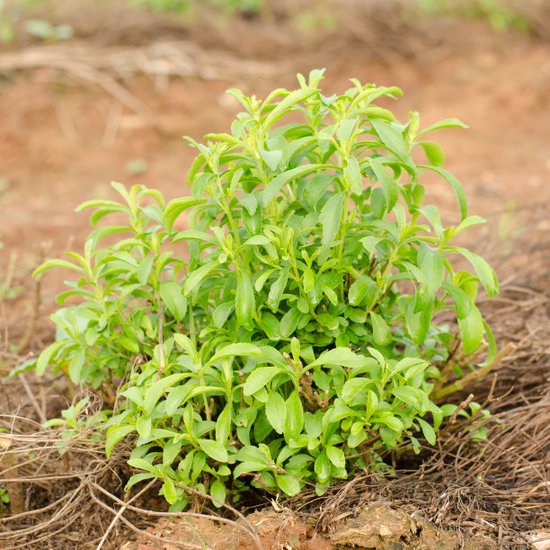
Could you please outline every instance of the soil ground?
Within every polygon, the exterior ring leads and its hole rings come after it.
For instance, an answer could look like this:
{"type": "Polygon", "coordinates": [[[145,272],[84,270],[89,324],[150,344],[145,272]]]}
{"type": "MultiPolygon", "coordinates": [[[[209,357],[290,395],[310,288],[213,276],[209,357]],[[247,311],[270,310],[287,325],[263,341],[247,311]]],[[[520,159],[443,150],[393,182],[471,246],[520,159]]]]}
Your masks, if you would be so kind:
{"type": "MultiPolygon", "coordinates": [[[[44,253],[54,257],[67,248],[79,249],[88,231],[87,215],[74,213],[75,206],[85,200],[113,195],[109,182],[144,183],[162,190],[168,198],[187,193],[185,174],[195,152],[180,139],[186,134],[199,140],[206,132],[226,131],[238,107],[223,91],[234,86],[261,96],[276,86],[293,87],[296,73],[320,67],[327,67],[326,90],[343,90],[349,78],[402,87],[406,95],[393,107],[404,118],[410,110],[419,111],[425,126],[446,117],[457,117],[471,125],[469,130],[446,130],[437,136],[447,152],[447,167],[457,175],[466,188],[472,212],[493,219],[502,239],[507,238],[506,223],[534,208],[549,212],[550,186],[550,44],[517,32],[495,33],[483,23],[441,21],[439,28],[396,29],[370,36],[370,26],[357,23],[319,39],[291,38],[292,28],[249,22],[211,31],[204,27],[179,33],[173,23],[139,34],[145,27],[140,21],[122,27],[118,35],[94,32],[86,37],[86,46],[100,56],[105,52],[168,39],[190,41],[205,59],[220,57],[231,60],[231,70],[163,79],[140,74],[122,79],[122,84],[143,107],[131,109],[99,86],[83,82],[44,65],[31,71],[12,71],[0,76],[0,241],[5,244],[0,263],[5,270],[10,256],[17,255],[14,283],[29,287],[28,272],[44,253]]],[[[7,303],[7,323],[12,335],[22,335],[28,314],[28,294],[23,293],[7,303]]],[[[434,180],[430,193],[451,218],[456,215],[452,195],[444,184],[434,180]]],[[[61,276],[48,277],[43,291],[44,313],[50,309],[62,282],[61,276]]],[[[34,335],[31,347],[38,349],[52,329],[46,328],[34,335]]],[[[0,61],[13,58],[18,50],[0,50],[0,61]]],[[[299,542],[305,544],[310,528],[301,524],[299,542]]],[[[307,548],[332,546],[314,539],[307,548]]],[[[540,230],[549,231],[548,218],[542,217],[540,230]]],[[[40,326],[49,327],[43,317],[40,326]]],[[[164,531],[161,524],[154,532],[164,531]]]]}

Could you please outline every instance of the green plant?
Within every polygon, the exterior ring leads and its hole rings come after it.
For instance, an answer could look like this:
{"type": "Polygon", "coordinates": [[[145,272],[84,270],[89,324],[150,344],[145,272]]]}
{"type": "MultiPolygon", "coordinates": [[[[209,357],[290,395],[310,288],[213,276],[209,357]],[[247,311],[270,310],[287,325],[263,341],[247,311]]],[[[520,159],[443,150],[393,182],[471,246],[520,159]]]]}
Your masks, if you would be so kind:
{"type": "Polygon", "coordinates": [[[44,3],[44,0],[14,0],[9,3],[5,0],[0,0],[0,44],[10,44],[16,39],[16,28],[18,23],[22,21],[25,32],[29,35],[42,40],[53,41],[57,41],[69,39],[73,36],[73,28],[69,25],[55,25],[45,20],[25,17],[25,13],[27,8],[44,3]]]}
{"type": "MultiPolygon", "coordinates": [[[[202,3],[195,0],[129,0],[131,5],[135,7],[146,8],[156,11],[165,12],[178,12],[183,14],[187,14],[202,3]]],[[[260,11],[264,3],[264,0],[206,0],[205,4],[212,7],[220,9],[227,13],[232,13],[236,11],[255,12],[260,11]]]]}
{"type": "Polygon", "coordinates": [[[8,492],[6,488],[2,485],[0,485],[0,511],[3,507],[5,509],[9,509],[10,501],[10,497],[8,492]]]}
{"type": "Polygon", "coordinates": [[[504,0],[470,0],[466,2],[462,1],[444,0],[417,0],[420,11],[428,15],[441,14],[456,16],[466,16],[475,19],[487,20],[493,28],[498,31],[505,31],[511,29],[526,31],[530,31],[530,22],[520,11],[512,5],[504,0]]]}
{"type": "Polygon", "coordinates": [[[77,300],[53,315],[58,331],[56,340],[41,354],[36,364],[39,375],[50,365],[65,372],[74,384],[96,387],[113,411],[105,426],[107,455],[122,438],[133,435],[134,449],[128,463],[138,470],[126,487],[153,477],[162,480],[162,493],[175,511],[184,508],[191,497],[185,488],[208,492],[220,505],[229,493],[234,502],[250,485],[272,493],[296,494],[307,484],[322,493],[335,478],[345,478],[357,470],[383,468],[387,453],[408,446],[419,452],[422,439],[433,445],[443,420],[457,410],[452,403],[435,403],[435,392],[448,393],[450,380],[476,370],[472,360],[486,338],[490,346],[483,373],[495,355],[493,338],[475,303],[480,282],[490,296],[499,290],[496,275],[482,257],[451,243],[457,234],[485,220],[468,214],[464,191],[454,176],[443,167],[444,151],[426,136],[437,129],[465,126],[452,118],[420,130],[417,112],[402,124],[376,100],[401,96],[400,89],[354,83],[343,95],[326,97],[318,87],[324,72],[314,70],[293,92],[278,88],[263,101],[232,91],[245,109],[232,124],[230,134],[208,134],[206,145],[189,140],[199,153],[188,174],[193,194],[166,203],[158,191],[135,185],[129,192],[121,184],[113,184],[123,201],[90,201],[79,208],[93,210],[90,220],[94,227],[81,254],[67,253],[70,260],[51,260],[35,271],[37,276],[54,267],[72,269],[77,275],[57,301],[77,300]],[[435,173],[452,186],[458,200],[461,221],[445,228],[435,205],[424,204],[424,174],[435,173]],[[97,225],[111,213],[127,219],[120,225],[97,225]],[[456,257],[464,257],[474,270],[454,269],[456,257]],[[187,230],[176,220],[186,215],[187,230]],[[466,360],[456,360],[459,347],[466,360]]]}

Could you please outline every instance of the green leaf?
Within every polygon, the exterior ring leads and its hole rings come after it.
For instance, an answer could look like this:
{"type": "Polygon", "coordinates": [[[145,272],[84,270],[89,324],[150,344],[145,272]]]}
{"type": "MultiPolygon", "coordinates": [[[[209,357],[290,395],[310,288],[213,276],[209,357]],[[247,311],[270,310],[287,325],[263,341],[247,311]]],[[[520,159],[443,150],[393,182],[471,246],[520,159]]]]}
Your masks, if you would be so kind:
{"type": "Polygon", "coordinates": [[[219,305],[215,309],[212,314],[212,318],[214,325],[218,328],[222,328],[225,324],[229,316],[234,309],[234,302],[226,302],[219,305]]]}
{"type": "Polygon", "coordinates": [[[485,332],[484,327],[483,318],[478,308],[473,303],[467,315],[458,318],[458,322],[464,351],[468,356],[479,348],[483,341],[485,332]]]}
{"type": "Polygon", "coordinates": [[[382,416],[378,416],[379,413],[377,413],[377,416],[373,417],[372,421],[378,424],[381,424],[386,426],[398,434],[402,433],[404,429],[403,423],[401,421],[398,417],[392,415],[382,416]]]}
{"type": "Polygon", "coordinates": [[[439,167],[444,165],[445,161],[445,154],[442,148],[438,143],[429,141],[423,141],[418,144],[423,148],[429,162],[433,165],[439,167]]]}
{"type": "Polygon", "coordinates": [[[290,475],[277,475],[277,485],[283,492],[289,496],[294,496],[300,493],[301,487],[299,480],[295,477],[290,475]]]}
{"type": "Polygon", "coordinates": [[[176,411],[186,400],[189,396],[190,392],[194,389],[197,383],[194,379],[180,386],[170,389],[165,402],[165,410],[167,415],[173,415],[176,411]]]}
{"type": "Polygon", "coordinates": [[[319,216],[319,220],[322,226],[322,245],[327,248],[331,247],[340,229],[344,205],[345,195],[342,193],[337,193],[332,196],[323,207],[319,216]]]}
{"type": "Polygon", "coordinates": [[[66,345],[66,341],[58,341],[54,342],[41,352],[38,358],[36,365],[36,371],[38,376],[42,376],[45,372],[46,369],[54,358],[55,358],[58,352],[66,345]]]}
{"type": "Polygon", "coordinates": [[[421,412],[424,408],[424,399],[423,399],[420,391],[415,388],[407,386],[402,387],[394,388],[390,392],[401,401],[411,406],[417,410],[421,412]]]}
{"type": "Polygon", "coordinates": [[[395,364],[391,369],[393,373],[398,373],[406,370],[405,377],[408,378],[412,377],[426,369],[430,363],[426,361],[419,358],[411,357],[405,357],[395,364]]]}
{"type": "Polygon", "coordinates": [[[262,271],[260,271],[258,275],[254,284],[254,287],[257,293],[261,292],[266,282],[269,278],[275,271],[274,269],[265,269],[262,271]]]}
{"type": "Polygon", "coordinates": [[[188,336],[184,334],[180,334],[176,333],[173,337],[175,342],[186,352],[186,354],[194,359],[198,359],[196,347],[195,346],[188,336]]]}
{"type": "Polygon", "coordinates": [[[158,477],[155,473],[138,473],[140,474],[135,474],[131,476],[124,488],[125,492],[129,491],[130,488],[139,483],[145,480],[153,478],[158,477]]]}
{"type": "Polygon", "coordinates": [[[182,286],[174,282],[161,282],[159,286],[159,292],[162,300],[171,314],[177,321],[181,321],[186,314],[187,310],[187,301],[183,295],[182,290],[183,292],[182,286]]]}
{"type": "Polygon", "coordinates": [[[275,376],[281,372],[285,372],[279,367],[262,367],[254,370],[248,377],[243,387],[244,395],[248,396],[252,395],[266,386],[275,376]]]}
{"type": "Polygon", "coordinates": [[[468,128],[468,125],[467,125],[458,119],[454,118],[447,118],[436,123],[426,128],[418,133],[418,136],[420,136],[433,131],[441,129],[450,128],[468,128]]]}
{"type": "Polygon", "coordinates": [[[131,425],[115,425],[110,427],[107,431],[106,436],[105,449],[106,457],[109,458],[115,445],[130,433],[135,430],[135,427],[131,425]]]}
{"type": "Polygon", "coordinates": [[[325,285],[321,285],[323,286],[321,287],[323,292],[327,297],[333,306],[338,306],[339,302],[338,296],[335,291],[331,288],[325,285]]]}
{"type": "Polygon", "coordinates": [[[380,346],[386,346],[392,343],[393,339],[391,332],[385,320],[379,315],[374,312],[371,312],[370,315],[373,328],[373,338],[375,343],[380,346]]]}
{"type": "Polygon", "coordinates": [[[120,336],[117,341],[120,344],[126,349],[131,352],[137,355],[140,351],[140,347],[138,342],[125,336],[120,336]]]}
{"type": "Polygon", "coordinates": [[[226,497],[226,493],[227,493],[225,485],[221,480],[217,479],[212,484],[210,488],[210,494],[214,500],[213,505],[219,508],[222,507],[225,501],[226,497]]]}
{"type": "Polygon", "coordinates": [[[217,244],[218,242],[216,238],[212,235],[201,231],[195,230],[186,230],[177,233],[172,240],[172,243],[175,243],[186,240],[185,241],[189,240],[205,242],[212,244],[217,244]]]}
{"type": "Polygon", "coordinates": [[[456,311],[458,319],[466,317],[469,313],[474,304],[473,303],[471,298],[460,288],[456,286],[449,283],[444,283],[443,287],[450,293],[453,298],[455,302],[456,307],[456,311]]]}
{"type": "Polygon", "coordinates": [[[391,123],[382,119],[371,119],[371,123],[383,144],[391,151],[403,160],[407,160],[409,156],[408,147],[404,139],[402,132],[395,126],[391,123]]]}
{"type": "Polygon", "coordinates": [[[150,416],[139,416],[136,422],[136,429],[140,438],[145,439],[149,438],[151,434],[152,430],[152,420],[150,416]]]}
{"type": "Polygon", "coordinates": [[[86,350],[82,347],[78,352],[74,354],[68,366],[68,371],[70,380],[74,384],[81,384],[81,371],[83,366],[86,359],[86,350]]]}
{"type": "Polygon", "coordinates": [[[302,281],[304,292],[308,293],[314,289],[315,283],[315,275],[312,269],[307,266],[304,270],[302,277],[302,281]]]}
{"type": "Polygon", "coordinates": [[[363,377],[362,377],[348,379],[343,386],[340,394],[343,400],[347,404],[352,404],[355,399],[359,396],[363,395],[367,387],[373,383],[373,380],[363,377]]]}
{"type": "Polygon", "coordinates": [[[303,408],[299,394],[297,391],[293,391],[290,396],[286,401],[286,419],[284,433],[286,441],[298,437],[302,431],[304,424],[304,413],[303,408]]]}
{"type": "Polygon", "coordinates": [[[38,277],[47,271],[54,268],[58,268],[69,269],[80,273],[84,273],[84,269],[80,266],[78,266],[66,260],[58,259],[53,259],[45,262],[33,271],[32,277],[38,277]]]}
{"type": "Polygon", "coordinates": [[[360,195],[363,189],[362,183],[362,179],[361,170],[358,162],[356,158],[352,156],[348,159],[348,163],[344,171],[344,177],[348,183],[351,190],[353,194],[360,195]]]}
{"type": "Polygon", "coordinates": [[[248,343],[233,343],[235,344],[230,344],[217,351],[208,364],[212,364],[219,360],[223,358],[239,356],[254,357],[262,355],[261,349],[257,345],[248,343]]]}
{"type": "Polygon", "coordinates": [[[362,244],[364,249],[368,252],[371,257],[375,251],[375,247],[383,240],[381,237],[372,236],[368,236],[361,239],[360,240],[361,244],[362,244]]]}
{"type": "Polygon", "coordinates": [[[267,302],[272,311],[277,311],[282,296],[286,287],[288,281],[289,273],[289,268],[283,268],[280,273],[276,280],[272,285],[269,292],[267,302]]]}
{"type": "Polygon", "coordinates": [[[161,477],[159,469],[143,458],[135,457],[137,458],[131,458],[127,460],[128,465],[134,468],[143,470],[151,473],[157,476],[161,477]]]}
{"type": "Polygon", "coordinates": [[[350,287],[348,293],[348,300],[351,306],[359,306],[364,302],[365,298],[369,296],[375,292],[376,288],[376,284],[369,276],[363,275],[356,280],[350,287]]]}
{"type": "Polygon", "coordinates": [[[163,466],[170,466],[174,461],[180,452],[182,448],[183,443],[180,439],[173,438],[166,443],[163,450],[163,466]]]}
{"type": "Polygon", "coordinates": [[[261,149],[260,152],[261,157],[272,171],[276,171],[280,163],[283,154],[281,150],[267,151],[269,150],[261,149]]]}
{"type": "Polygon", "coordinates": [[[279,322],[278,318],[274,315],[268,312],[263,312],[261,319],[261,327],[271,341],[280,341],[281,337],[279,329],[279,322]]]}
{"type": "Polygon", "coordinates": [[[485,224],[487,221],[486,219],[480,216],[475,215],[471,215],[464,219],[455,229],[455,234],[456,234],[469,228],[479,225],[485,224]]]}
{"type": "Polygon", "coordinates": [[[231,431],[232,418],[233,412],[232,407],[229,403],[219,415],[216,421],[215,436],[216,434],[216,441],[224,446],[226,444],[231,431]]]}
{"type": "Polygon", "coordinates": [[[284,399],[278,392],[268,392],[268,399],[265,408],[265,412],[269,422],[278,434],[282,434],[284,430],[286,419],[286,404],[284,399]]]}
{"type": "Polygon", "coordinates": [[[497,275],[490,265],[482,258],[478,255],[464,248],[458,247],[449,247],[449,249],[462,255],[471,263],[481,283],[489,296],[493,296],[499,292],[499,283],[497,275]]]}
{"type": "Polygon", "coordinates": [[[468,216],[467,201],[463,187],[457,178],[449,171],[441,167],[429,165],[421,165],[417,168],[421,168],[435,172],[446,180],[451,186],[456,196],[461,214],[461,220],[465,220],[468,216]]]}
{"type": "Polygon", "coordinates": [[[292,307],[281,319],[279,327],[280,333],[284,338],[288,338],[295,332],[303,314],[295,307],[292,307]]]}
{"type": "Polygon", "coordinates": [[[316,458],[314,466],[314,470],[317,476],[319,482],[323,483],[328,482],[330,478],[332,473],[332,466],[331,462],[328,457],[324,449],[316,458]]]}
{"type": "Polygon", "coordinates": [[[184,293],[187,297],[204,279],[206,277],[215,269],[219,266],[219,263],[214,261],[207,264],[189,273],[185,281],[184,288],[184,293]]]}
{"type": "Polygon", "coordinates": [[[235,308],[238,321],[244,328],[251,329],[252,327],[252,318],[255,308],[255,300],[254,291],[250,277],[245,273],[241,271],[236,271],[237,281],[237,288],[235,302],[235,308]]]}
{"type": "Polygon", "coordinates": [[[144,411],[149,415],[152,413],[153,409],[164,392],[170,387],[176,384],[187,377],[188,375],[184,373],[179,373],[166,376],[148,386],[147,386],[144,397],[143,406],[144,411]]]}
{"type": "Polygon", "coordinates": [[[223,462],[224,463],[228,461],[228,454],[225,446],[216,441],[202,438],[196,440],[200,448],[210,457],[219,462],[223,462]]]}
{"type": "Polygon", "coordinates": [[[305,87],[291,92],[279,103],[276,106],[263,121],[263,127],[268,128],[283,116],[297,104],[303,101],[317,92],[314,88],[305,87]]]}
{"type": "Polygon", "coordinates": [[[247,460],[237,465],[234,470],[233,475],[235,479],[244,473],[248,473],[262,471],[266,471],[271,470],[267,462],[255,461],[251,460],[249,461],[247,460]]]}
{"type": "Polygon", "coordinates": [[[262,203],[264,207],[267,207],[283,187],[286,184],[296,178],[305,176],[313,172],[328,168],[329,166],[322,164],[309,164],[305,165],[302,165],[279,174],[266,185],[262,193],[262,203]]]}
{"type": "Polygon", "coordinates": [[[243,246],[262,245],[268,244],[272,242],[271,241],[267,236],[263,235],[257,235],[250,237],[248,240],[243,243],[243,246]]]}
{"type": "Polygon", "coordinates": [[[419,423],[424,436],[430,445],[435,445],[436,441],[436,434],[432,426],[427,422],[419,418],[416,419],[419,423]]]}
{"type": "Polygon", "coordinates": [[[376,177],[380,184],[386,203],[386,211],[392,210],[397,200],[399,187],[393,175],[388,171],[384,165],[377,156],[369,159],[371,167],[376,177]]]}
{"type": "Polygon", "coordinates": [[[172,504],[176,503],[178,499],[178,495],[174,483],[171,478],[167,477],[163,477],[164,481],[162,488],[162,492],[167,502],[172,505],[172,504]]]}
{"type": "Polygon", "coordinates": [[[328,365],[326,364],[338,365],[349,368],[360,368],[372,365],[372,359],[356,353],[345,347],[338,347],[324,352],[316,359],[316,360],[308,365],[308,369],[315,366],[328,365]]]}
{"type": "Polygon", "coordinates": [[[445,266],[443,258],[439,251],[434,250],[427,246],[421,246],[419,253],[420,258],[419,267],[423,274],[426,287],[430,296],[434,296],[443,284],[445,276],[445,266]]]}
{"type": "Polygon", "coordinates": [[[155,259],[152,255],[149,257],[145,257],[139,264],[137,272],[139,282],[143,285],[146,285],[155,259]]]}
{"type": "Polygon", "coordinates": [[[172,200],[166,207],[163,213],[163,222],[170,230],[174,223],[181,213],[190,208],[207,202],[207,198],[187,197],[183,197],[172,200]]]}
{"type": "Polygon", "coordinates": [[[345,457],[343,450],[337,447],[333,446],[327,446],[325,449],[326,454],[331,463],[338,469],[345,469],[346,464],[345,457]]]}

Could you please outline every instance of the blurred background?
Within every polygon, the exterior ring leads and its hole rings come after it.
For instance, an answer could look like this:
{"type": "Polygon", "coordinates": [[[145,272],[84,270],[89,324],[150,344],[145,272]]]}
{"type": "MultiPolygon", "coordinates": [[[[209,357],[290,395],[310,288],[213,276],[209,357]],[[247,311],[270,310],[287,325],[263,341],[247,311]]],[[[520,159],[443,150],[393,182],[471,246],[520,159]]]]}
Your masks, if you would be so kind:
{"type": "MultiPolygon", "coordinates": [[[[226,130],[239,107],[224,91],[232,86],[262,96],[275,87],[294,87],[296,73],[326,66],[326,91],[346,89],[349,78],[402,87],[406,96],[391,107],[404,118],[410,110],[418,110],[425,125],[446,117],[457,117],[471,125],[469,130],[446,130],[438,136],[447,153],[447,165],[462,181],[469,194],[472,212],[508,222],[521,212],[549,204],[550,165],[550,0],[0,0],[0,242],[1,298],[16,304],[29,272],[42,255],[59,255],[63,249],[79,247],[88,230],[86,215],[73,213],[80,201],[111,196],[110,180],[159,187],[169,198],[186,193],[186,170],[195,153],[181,140],[184,134],[198,139],[207,132],[226,130]]],[[[431,191],[439,205],[455,216],[452,196],[444,184],[435,184],[431,191]]],[[[47,304],[57,288],[43,296],[47,304]]]]}

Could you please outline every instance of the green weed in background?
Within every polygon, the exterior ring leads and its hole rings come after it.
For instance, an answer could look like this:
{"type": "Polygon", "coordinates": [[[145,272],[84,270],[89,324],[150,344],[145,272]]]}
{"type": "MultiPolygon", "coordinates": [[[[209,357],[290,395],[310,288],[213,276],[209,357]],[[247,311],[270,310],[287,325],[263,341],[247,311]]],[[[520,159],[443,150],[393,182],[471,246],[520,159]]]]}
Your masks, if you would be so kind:
{"type": "Polygon", "coordinates": [[[479,19],[488,21],[495,30],[504,31],[514,29],[526,32],[530,30],[530,21],[517,9],[504,0],[417,0],[418,6],[422,15],[426,16],[443,15],[454,17],[468,17],[474,19],[479,19]]]}
{"type": "Polygon", "coordinates": [[[55,25],[43,19],[35,18],[30,18],[26,15],[28,8],[41,4],[45,4],[48,0],[13,0],[11,3],[6,0],[0,0],[0,43],[5,45],[10,44],[16,39],[16,27],[18,23],[22,22],[22,27],[27,35],[45,41],[59,41],[68,39],[73,36],[73,29],[69,24],[55,25]]]}
{"type": "Polygon", "coordinates": [[[193,9],[198,7],[202,4],[219,9],[225,13],[233,13],[237,11],[250,12],[254,13],[261,10],[264,4],[264,0],[207,0],[204,2],[198,2],[195,0],[128,0],[130,6],[140,8],[144,8],[162,12],[177,12],[185,15],[190,13],[193,9]]]}
{"type": "MultiPolygon", "coordinates": [[[[64,372],[75,385],[93,389],[103,396],[108,409],[97,420],[97,428],[104,431],[107,456],[126,437],[134,447],[128,463],[136,470],[126,488],[153,477],[162,481],[162,493],[174,511],[184,509],[192,498],[186,487],[210,494],[218,505],[228,499],[235,503],[250,486],[267,493],[293,495],[312,485],[320,495],[337,479],[344,479],[358,471],[388,469],[384,461],[390,450],[435,445],[439,428],[458,408],[452,403],[453,379],[479,369],[472,360],[456,361],[457,344],[465,357],[473,357],[488,342],[488,365],[496,353],[493,338],[476,304],[480,285],[491,296],[499,290],[496,275],[484,259],[452,242],[456,235],[485,221],[468,213],[465,194],[457,179],[444,168],[444,152],[428,135],[443,128],[464,127],[457,119],[447,119],[422,130],[416,112],[403,124],[377,100],[401,96],[401,90],[354,82],[343,95],[325,96],[319,87],[324,71],[313,71],[307,79],[299,75],[297,90],[276,89],[264,101],[231,91],[243,107],[227,134],[208,134],[206,144],[189,140],[199,153],[188,174],[193,193],[166,203],[159,190],[114,184],[121,201],[87,201],[80,209],[91,209],[92,230],[81,253],[67,252],[68,260],[49,260],[35,272],[36,277],[53,268],[70,269],[75,275],[57,301],[63,306],[52,317],[57,327],[56,340],[38,357],[36,372],[64,372]],[[424,202],[424,175],[436,173],[456,194],[460,219],[456,225],[445,225],[436,206],[424,202]],[[453,267],[460,256],[471,265],[470,271],[453,267]],[[118,214],[117,224],[99,223],[110,214],[118,214]]],[[[474,402],[463,416],[480,412],[474,402]]],[[[70,429],[78,424],[72,413],[70,429]]]]}

